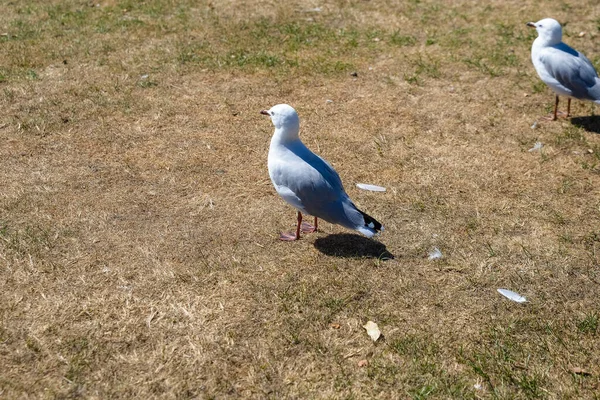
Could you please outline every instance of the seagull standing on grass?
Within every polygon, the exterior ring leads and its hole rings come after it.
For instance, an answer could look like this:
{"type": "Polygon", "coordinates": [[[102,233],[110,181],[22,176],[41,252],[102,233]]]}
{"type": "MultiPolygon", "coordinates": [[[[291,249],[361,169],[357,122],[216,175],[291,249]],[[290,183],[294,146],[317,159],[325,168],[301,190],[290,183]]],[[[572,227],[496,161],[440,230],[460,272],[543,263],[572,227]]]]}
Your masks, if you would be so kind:
{"type": "Polygon", "coordinates": [[[378,221],[361,211],[355,206],[345,192],[340,178],[336,171],[324,160],[309,150],[299,139],[299,118],[295,109],[286,104],[279,104],[268,110],[262,110],[261,113],[270,117],[275,127],[275,131],[271,140],[268,157],[268,168],[270,177],[277,192],[286,202],[298,209],[296,233],[281,233],[280,239],[286,241],[296,240],[300,238],[300,232],[309,233],[317,230],[317,219],[320,218],[331,223],[341,225],[347,228],[356,230],[369,238],[385,229],[378,221]],[[314,226],[306,223],[302,223],[302,213],[314,216],[314,226]]]}
{"type": "Polygon", "coordinates": [[[592,64],[586,56],[562,42],[562,27],[555,19],[547,18],[536,22],[528,22],[527,26],[533,27],[537,30],[538,36],[533,43],[531,53],[533,64],[539,76],[556,94],[555,108],[552,120],[556,120],[559,100],[559,95],[568,97],[568,105],[566,117],[570,116],[571,97],[581,100],[588,100],[600,104],[600,80],[592,64]]]}

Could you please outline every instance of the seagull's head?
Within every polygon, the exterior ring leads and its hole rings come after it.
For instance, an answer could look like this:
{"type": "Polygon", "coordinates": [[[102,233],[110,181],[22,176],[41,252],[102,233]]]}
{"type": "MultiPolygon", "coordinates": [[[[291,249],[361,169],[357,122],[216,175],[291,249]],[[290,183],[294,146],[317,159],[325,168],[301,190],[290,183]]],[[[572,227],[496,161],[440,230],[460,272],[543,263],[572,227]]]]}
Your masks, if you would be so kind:
{"type": "Polygon", "coordinates": [[[276,129],[281,129],[295,131],[297,132],[299,129],[299,118],[296,110],[292,107],[286,104],[279,104],[274,106],[268,110],[263,110],[259,113],[270,116],[273,123],[276,129]]]}
{"type": "Polygon", "coordinates": [[[546,18],[536,22],[529,22],[525,25],[532,27],[536,29],[539,37],[549,44],[556,44],[562,42],[562,28],[559,22],[551,18],[546,18]]]}

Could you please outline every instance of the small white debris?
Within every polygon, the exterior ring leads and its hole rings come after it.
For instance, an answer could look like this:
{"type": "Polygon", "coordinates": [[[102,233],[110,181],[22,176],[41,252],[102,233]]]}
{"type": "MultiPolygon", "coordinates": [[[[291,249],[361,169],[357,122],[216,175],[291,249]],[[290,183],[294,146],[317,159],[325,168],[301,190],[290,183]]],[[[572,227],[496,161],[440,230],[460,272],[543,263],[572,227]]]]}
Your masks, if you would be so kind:
{"type": "Polygon", "coordinates": [[[148,74],[145,74],[140,77],[143,81],[144,80],[146,79],[150,76],[148,74]]]}
{"type": "Polygon", "coordinates": [[[472,386],[477,390],[482,390],[483,388],[483,386],[479,383],[477,383],[472,386]]]}
{"type": "Polygon", "coordinates": [[[587,151],[589,154],[593,154],[594,153],[593,149],[587,149],[587,151]]]}
{"type": "Polygon", "coordinates": [[[580,37],[584,37],[586,34],[586,32],[584,31],[581,32],[577,35],[580,37]]]}
{"type": "Polygon", "coordinates": [[[543,147],[543,143],[538,141],[539,142],[536,142],[532,148],[528,150],[529,152],[538,151],[543,147]]]}
{"type": "Polygon", "coordinates": [[[373,69],[373,67],[368,67],[368,70],[372,71],[373,69]]]}
{"type": "Polygon", "coordinates": [[[434,260],[441,259],[443,255],[439,248],[435,247],[429,254],[428,260],[434,260]]]}
{"type": "Polygon", "coordinates": [[[517,293],[507,289],[497,289],[498,292],[502,295],[511,300],[519,303],[523,303],[527,301],[525,297],[522,296],[517,293]]]}
{"type": "Polygon", "coordinates": [[[316,12],[317,13],[322,11],[322,8],[320,7],[314,7],[316,8],[307,9],[303,10],[303,12],[308,13],[312,12],[316,12]]]}
{"type": "Polygon", "coordinates": [[[362,327],[366,329],[367,333],[374,342],[375,342],[379,339],[381,335],[381,331],[379,329],[377,324],[372,321],[369,321],[362,327]]]}
{"type": "Polygon", "coordinates": [[[385,187],[369,184],[361,183],[357,183],[356,186],[361,189],[370,191],[381,192],[385,192],[386,190],[386,188],[385,187]]]}
{"type": "Polygon", "coordinates": [[[380,38],[377,37],[373,39],[373,41],[378,42],[380,41],[380,38]]]}
{"type": "Polygon", "coordinates": [[[531,129],[537,129],[538,127],[539,126],[537,121],[536,121],[531,125],[531,129]]]}
{"type": "Polygon", "coordinates": [[[328,99],[327,98],[326,103],[329,104],[333,103],[333,100],[328,99]]]}

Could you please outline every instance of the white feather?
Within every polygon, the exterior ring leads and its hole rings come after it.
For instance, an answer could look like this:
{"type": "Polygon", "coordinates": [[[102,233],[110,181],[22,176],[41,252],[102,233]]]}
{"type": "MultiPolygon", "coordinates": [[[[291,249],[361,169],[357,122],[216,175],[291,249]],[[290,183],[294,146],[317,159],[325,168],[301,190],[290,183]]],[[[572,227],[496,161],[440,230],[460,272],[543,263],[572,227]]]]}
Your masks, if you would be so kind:
{"type": "Polygon", "coordinates": [[[523,303],[527,301],[525,297],[522,296],[517,293],[510,290],[499,288],[501,289],[497,289],[498,292],[507,298],[511,300],[519,303],[523,303]]]}
{"type": "Polygon", "coordinates": [[[370,191],[381,192],[385,192],[387,188],[379,186],[370,184],[358,183],[357,182],[356,186],[361,189],[370,191]]]}
{"type": "Polygon", "coordinates": [[[527,151],[531,152],[536,151],[541,149],[543,147],[543,143],[538,141],[539,142],[536,142],[532,148],[527,151]]]}
{"type": "Polygon", "coordinates": [[[436,260],[442,258],[442,252],[436,246],[429,254],[428,260],[436,260]]]}

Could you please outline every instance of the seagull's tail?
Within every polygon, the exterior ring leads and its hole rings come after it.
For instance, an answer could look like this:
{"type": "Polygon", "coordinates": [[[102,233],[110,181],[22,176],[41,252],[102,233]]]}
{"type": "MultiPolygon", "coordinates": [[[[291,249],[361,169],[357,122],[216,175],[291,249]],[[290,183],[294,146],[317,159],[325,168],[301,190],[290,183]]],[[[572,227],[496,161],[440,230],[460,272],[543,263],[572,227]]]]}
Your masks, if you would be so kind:
{"type": "Polygon", "coordinates": [[[384,231],[384,228],[381,223],[380,223],[372,217],[362,211],[358,210],[363,217],[364,221],[364,225],[357,228],[357,230],[366,236],[371,237],[381,231],[384,231]]]}

